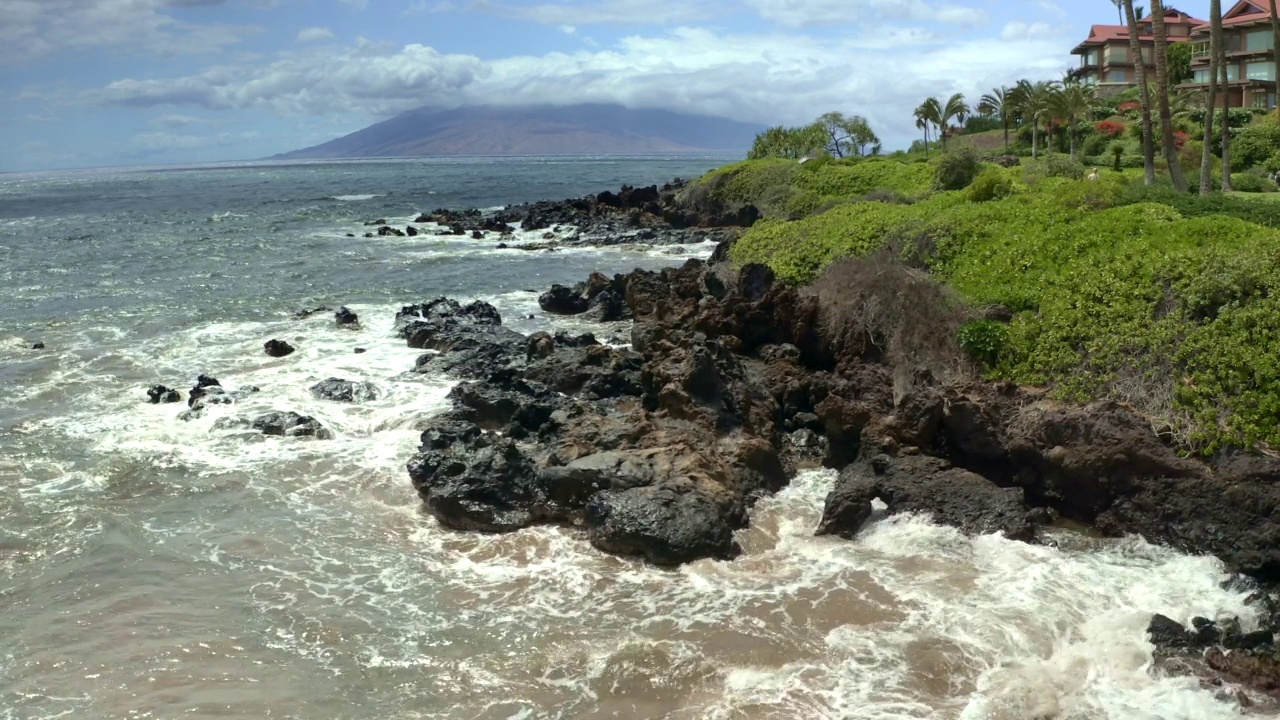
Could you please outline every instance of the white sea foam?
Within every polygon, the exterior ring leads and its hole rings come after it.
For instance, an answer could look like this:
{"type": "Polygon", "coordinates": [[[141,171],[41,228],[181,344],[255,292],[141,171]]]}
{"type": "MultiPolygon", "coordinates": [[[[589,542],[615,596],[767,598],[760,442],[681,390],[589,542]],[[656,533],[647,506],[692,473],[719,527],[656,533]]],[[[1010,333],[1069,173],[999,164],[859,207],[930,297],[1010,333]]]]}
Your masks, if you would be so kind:
{"type": "MultiPolygon", "coordinates": [[[[1239,709],[1189,680],[1154,674],[1143,631],[1150,614],[1251,616],[1241,594],[1220,589],[1224,571],[1214,559],[1181,555],[1134,539],[1081,541],[1065,534],[1059,548],[1021,544],[996,536],[970,537],[915,516],[878,517],[853,542],[812,536],[834,474],[810,471],[753,510],[753,526],[739,534],[747,553],[733,562],[700,561],[672,571],[597,553],[573,529],[543,526],[500,537],[447,532],[421,513],[403,466],[417,445],[415,422],[444,408],[450,380],[409,374],[416,354],[391,332],[394,307],[353,305],[363,324],[358,332],[336,328],[329,317],[203,326],[136,342],[117,336],[109,352],[97,351],[102,335],[86,335],[25,399],[56,398],[57,387],[82,387],[73,408],[18,427],[25,437],[54,432],[78,438],[93,455],[119,459],[90,471],[40,458],[23,459],[21,495],[29,503],[65,503],[69,514],[91,494],[118,493],[141,511],[174,492],[208,494],[202,512],[155,514],[144,525],[169,554],[186,554],[189,566],[236,589],[218,602],[250,606],[239,658],[266,654],[253,679],[287,685],[295,677],[362,678],[358,698],[376,697],[386,716],[409,717],[424,703],[474,717],[865,718],[1196,720],[1236,717],[1239,709]],[[188,422],[176,419],[182,405],[145,405],[145,385],[160,381],[186,390],[199,373],[215,374],[229,390],[255,384],[261,391],[188,422]],[[223,426],[218,420],[270,411],[292,410],[315,417],[336,434],[332,440],[270,438],[223,426]],[[313,397],[307,388],[330,375],[375,384],[380,396],[364,403],[337,403],[313,397]],[[279,360],[263,355],[262,342],[274,336],[291,342],[298,352],[279,360]]],[[[513,292],[492,299],[517,330],[535,330],[520,314],[536,311],[536,293],[513,292]]],[[[124,670],[93,668],[104,687],[131,683],[124,670]]],[[[574,331],[594,329],[558,318],[574,331]]],[[[81,551],[72,535],[64,551],[81,551]]]]}
{"type": "Polygon", "coordinates": [[[383,196],[379,194],[350,194],[348,195],[339,195],[331,196],[331,199],[338,201],[351,202],[368,200],[383,196]]]}

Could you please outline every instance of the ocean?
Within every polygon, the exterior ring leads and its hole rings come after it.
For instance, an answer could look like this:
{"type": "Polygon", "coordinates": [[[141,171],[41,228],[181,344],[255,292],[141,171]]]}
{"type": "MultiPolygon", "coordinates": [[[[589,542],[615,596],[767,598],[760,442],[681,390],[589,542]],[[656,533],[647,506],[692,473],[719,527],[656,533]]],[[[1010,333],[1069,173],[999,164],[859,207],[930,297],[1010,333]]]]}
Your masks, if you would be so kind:
{"type": "Polygon", "coordinates": [[[451,378],[411,373],[417,354],[392,333],[397,308],[441,295],[490,301],[519,332],[558,328],[625,336],[626,326],[601,327],[541,314],[536,295],[553,284],[710,255],[710,246],[567,248],[554,253],[499,250],[494,240],[435,236],[363,238],[374,219],[402,227],[423,211],[563,198],[697,175],[728,160],[705,158],[555,158],[251,164],[0,176],[0,718],[327,718],[374,719],[693,718],[1042,720],[1208,720],[1240,716],[1233,691],[1154,670],[1144,630],[1151,614],[1253,617],[1216,559],[1183,555],[1133,538],[1104,540],[1060,529],[1042,547],[960,533],[912,515],[878,519],[853,541],[812,537],[834,474],[809,470],[754,510],[741,558],[662,569],[597,552],[571,529],[544,527],[501,536],[448,532],[422,511],[405,470],[422,421],[445,408],[451,378]],[[186,422],[177,418],[184,405],[147,405],[145,389],[157,382],[186,391],[201,373],[260,391],[186,422]],[[246,433],[226,420],[287,409],[318,418],[335,436],[323,441],[246,433]],[[307,388],[328,376],[373,383],[377,398],[352,405],[315,398],[307,388]],[[360,330],[338,329],[329,312],[295,320],[294,309],[347,305],[361,317],[360,330]],[[263,354],[262,343],[283,338],[299,350],[278,360],[263,354]]]}

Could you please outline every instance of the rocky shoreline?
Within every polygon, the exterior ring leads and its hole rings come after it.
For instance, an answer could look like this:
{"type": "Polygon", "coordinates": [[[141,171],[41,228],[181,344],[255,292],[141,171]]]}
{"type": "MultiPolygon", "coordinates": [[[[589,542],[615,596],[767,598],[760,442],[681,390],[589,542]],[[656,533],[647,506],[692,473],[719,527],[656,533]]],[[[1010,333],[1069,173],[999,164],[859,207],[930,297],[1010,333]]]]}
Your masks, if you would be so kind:
{"type": "MultiPolygon", "coordinates": [[[[1272,591],[1280,580],[1280,461],[1260,454],[1226,453],[1207,461],[1184,457],[1160,438],[1145,419],[1118,402],[1063,406],[1036,390],[982,380],[928,310],[942,299],[929,280],[908,274],[878,273],[892,281],[857,289],[877,302],[853,307],[834,294],[784,285],[762,264],[733,268],[726,256],[738,229],[759,217],[752,207],[693,212],[683,209],[680,183],[581,199],[508,208],[496,214],[438,212],[422,217],[458,235],[553,228],[558,242],[592,243],[591,236],[670,242],[719,242],[710,261],[690,260],[680,267],[607,276],[596,273],[574,287],[554,286],[539,298],[546,313],[632,323],[629,343],[601,344],[593,335],[521,334],[509,329],[494,306],[439,298],[404,307],[396,314],[396,330],[410,347],[424,350],[413,370],[457,377],[449,411],[427,422],[407,472],[426,509],[444,526],[464,531],[505,532],[547,522],[576,528],[598,549],[666,565],[738,555],[734,532],[746,526],[753,503],[785,487],[798,468],[827,467],[840,472],[816,533],[852,539],[872,518],[875,498],[888,505],[884,513],[927,512],[938,522],[975,534],[998,532],[1021,542],[1044,542],[1043,529],[1064,520],[1112,537],[1132,533],[1185,552],[1218,556],[1252,594],[1257,630],[1245,634],[1235,618],[1198,618],[1191,630],[1156,614],[1149,632],[1165,669],[1246,686],[1251,704],[1280,696],[1280,657],[1274,644],[1280,618],[1272,591]],[[895,336],[889,338],[864,316],[872,306],[897,312],[895,336]],[[894,350],[899,336],[915,338],[912,352],[894,350]]],[[[256,418],[251,427],[273,434],[326,436],[311,417],[256,418]]],[[[227,395],[203,377],[190,402],[192,412],[227,395]]],[[[332,378],[313,391],[340,400],[357,399],[360,391],[332,378]]],[[[152,402],[176,401],[176,392],[157,386],[152,402]]],[[[269,355],[287,348],[267,343],[269,355]]]]}

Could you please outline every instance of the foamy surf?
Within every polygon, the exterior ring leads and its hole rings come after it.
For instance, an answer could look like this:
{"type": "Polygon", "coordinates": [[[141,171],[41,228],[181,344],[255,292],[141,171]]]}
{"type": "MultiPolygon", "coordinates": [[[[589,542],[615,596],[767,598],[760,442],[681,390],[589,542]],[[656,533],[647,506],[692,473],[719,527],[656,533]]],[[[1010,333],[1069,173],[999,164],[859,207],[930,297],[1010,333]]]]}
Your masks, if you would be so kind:
{"type": "MultiPolygon", "coordinates": [[[[578,283],[590,272],[674,265],[713,246],[570,248],[551,253],[496,249],[496,243],[543,243],[542,231],[499,237],[362,237],[376,217],[403,229],[434,186],[433,207],[492,206],[552,186],[574,163],[558,163],[551,175],[512,160],[485,172],[464,164],[276,168],[250,172],[151,174],[86,184],[82,194],[39,184],[12,213],[35,218],[1,240],[8,250],[1,275],[18,289],[0,324],[0,594],[7,610],[0,618],[0,718],[212,717],[473,718],[766,718],[1216,720],[1239,715],[1230,687],[1216,690],[1154,671],[1143,630],[1150,615],[1250,615],[1240,594],[1220,589],[1221,565],[1131,540],[1098,540],[1064,532],[1051,548],[966,536],[920,517],[877,518],[852,542],[812,536],[832,474],[812,471],[756,507],[741,558],[668,570],[598,553],[572,528],[542,527],[502,536],[447,532],[423,511],[403,467],[419,443],[415,424],[445,408],[452,379],[410,372],[417,354],[391,331],[398,306],[442,295],[492,301],[519,332],[562,329],[626,341],[628,328],[542,314],[536,298],[550,283],[578,283]],[[217,376],[229,390],[254,384],[260,391],[188,422],[177,419],[186,404],[148,405],[144,389],[159,382],[186,392],[200,372],[217,376]],[[274,410],[311,414],[335,434],[331,440],[267,437],[230,422],[274,410]],[[349,405],[316,398],[308,388],[331,375],[376,386],[377,398],[349,405]],[[346,302],[361,316],[360,331],[339,330],[329,313],[288,320],[290,307],[346,302]],[[391,200],[376,215],[362,201],[302,203],[354,190],[383,187],[391,200]],[[294,355],[269,359],[261,344],[272,337],[291,342],[294,355]]],[[[573,197],[600,189],[595,181],[554,193],[573,197]]],[[[699,171],[665,166],[652,180],[699,171]]],[[[636,164],[618,169],[634,182],[636,164]]]]}

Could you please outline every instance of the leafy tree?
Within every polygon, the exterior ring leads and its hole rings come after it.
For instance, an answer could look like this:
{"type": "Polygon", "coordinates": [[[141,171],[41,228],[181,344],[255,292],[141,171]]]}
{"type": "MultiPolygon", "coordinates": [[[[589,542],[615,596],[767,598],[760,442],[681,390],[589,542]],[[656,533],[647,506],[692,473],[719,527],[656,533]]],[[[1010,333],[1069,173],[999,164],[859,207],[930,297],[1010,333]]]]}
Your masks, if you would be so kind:
{"type": "Polygon", "coordinates": [[[1189,42],[1172,43],[1168,48],[1168,70],[1171,84],[1176,85],[1192,79],[1194,75],[1191,65],[1192,53],[1192,46],[1189,42]]]}
{"type": "Polygon", "coordinates": [[[838,112],[830,112],[821,116],[817,122],[822,126],[826,136],[826,150],[835,157],[843,157],[854,152],[861,156],[866,156],[869,146],[878,146],[880,141],[864,116],[856,115],[847,117],[838,112]]]}
{"type": "Polygon", "coordinates": [[[1003,133],[1004,145],[1004,151],[1008,154],[1009,142],[1009,130],[1016,113],[1014,98],[1010,89],[1002,86],[994,89],[981,97],[977,108],[979,113],[991,116],[998,116],[1003,133]]]}
{"type": "Polygon", "coordinates": [[[770,128],[756,136],[753,147],[748,156],[751,160],[772,157],[788,159],[799,159],[811,156],[824,148],[826,140],[825,130],[818,123],[807,126],[792,128],[779,126],[770,128]]]}

